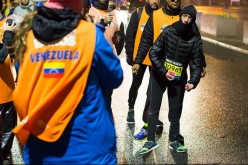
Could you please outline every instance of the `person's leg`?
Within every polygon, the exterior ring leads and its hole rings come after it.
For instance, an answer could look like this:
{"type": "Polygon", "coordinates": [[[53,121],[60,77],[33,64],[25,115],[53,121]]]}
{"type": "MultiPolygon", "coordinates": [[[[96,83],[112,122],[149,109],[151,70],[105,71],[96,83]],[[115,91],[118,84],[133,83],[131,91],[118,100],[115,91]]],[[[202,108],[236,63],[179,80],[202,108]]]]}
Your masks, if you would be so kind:
{"type": "MultiPolygon", "coordinates": [[[[143,115],[142,118],[144,122],[144,124],[142,128],[140,130],[135,136],[134,134],[134,138],[137,140],[142,140],[147,137],[148,120],[148,111],[150,103],[150,85],[151,77],[150,75],[148,87],[147,89],[147,93],[145,94],[147,94],[145,106],[143,111],[143,115]]],[[[150,67],[149,70],[150,72],[150,67]]]]}
{"type": "Polygon", "coordinates": [[[133,74],[133,78],[131,86],[129,92],[129,96],[128,103],[129,109],[127,117],[127,123],[131,124],[134,123],[135,123],[134,114],[134,107],[138,93],[138,90],[142,82],[145,71],[147,66],[145,65],[140,65],[140,67],[138,73],[139,74],[133,74]]]}
{"type": "MultiPolygon", "coordinates": [[[[148,87],[147,89],[147,93],[145,94],[147,94],[145,106],[143,111],[143,115],[142,118],[144,122],[144,125],[136,135],[134,135],[134,138],[137,140],[141,140],[147,137],[148,120],[148,111],[150,103],[150,99],[151,87],[150,88],[151,81],[151,77],[150,75],[148,87]]],[[[159,120],[158,121],[156,128],[156,134],[161,134],[163,130],[163,122],[159,120]]],[[[149,72],[151,75],[151,67],[149,67],[149,72]]]]}
{"type": "MultiPolygon", "coordinates": [[[[3,116],[2,118],[3,114],[2,116],[3,108],[3,104],[0,104],[0,146],[2,146],[2,138],[3,132],[2,134],[3,126],[3,116]]],[[[2,147],[0,147],[0,164],[3,164],[3,154],[2,147]]]]}
{"type": "Polygon", "coordinates": [[[169,112],[168,117],[170,122],[169,141],[171,142],[170,147],[171,149],[175,149],[178,152],[186,152],[187,148],[185,147],[183,143],[184,143],[182,138],[183,138],[180,134],[180,120],[183,106],[183,102],[185,91],[184,85],[178,84],[180,85],[169,85],[168,88],[168,92],[169,108],[169,112]]]}
{"type": "Polygon", "coordinates": [[[148,120],[147,122],[148,118],[148,111],[150,103],[150,92],[151,94],[150,89],[151,91],[150,86],[151,76],[150,76],[147,90],[146,95],[146,100],[144,110],[143,109],[143,114],[142,118],[144,123],[148,123],[148,120]]]}
{"type": "MultiPolygon", "coordinates": [[[[148,119],[148,111],[150,103],[150,92],[151,94],[150,89],[151,91],[150,86],[150,84],[151,78],[149,78],[149,82],[146,95],[147,95],[145,106],[143,112],[143,117],[142,115],[143,123],[144,121],[146,127],[147,127],[148,119]]],[[[163,122],[159,120],[158,119],[157,129],[158,127],[161,131],[161,127],[163,127],[163,122]]],[[[151,71],[151,67],[149,67],[149,74],[151,71]]],[[[157,133],[157,130],[156,131],[157,133]]]]}
{"type": "Polygon", "coordinates": [[[148,126],[147,133],[148,133],[147,137],[147,141],[143,146],[140,151],[140,154],[144,154],[158,147],[158,145],[155,141],[155,133],[158,121],[159,113],[162,101],[163,94],[166,88],[166,82],[164,78],[159,75],[156,75],[151,72],[150,85],[151,90],[150,93],[150,104],[148,112],[148,126]]]}
{"type": "Polygon", "coordinates": [[[155,141],[155,133],[158,122],[159,113],[162,101],[164,91],[166,90],[166,81],[165,77],[155,74],[152,72],[151,73],[151,84],[150,89],[151,87],[150,94],[150,104],[148,112],[148,133],[147,140],[150,141],[155,141]]]}
{"type": "Polygon", "coordinates": [[[16,126],[17,122],[17,115],[13,105],[13,102],[7,102],[9,103],[1,104],[0,108],[1,110],[2,128],[2,142],[1,140],[2,146],[2,153],[3,159],[6,159],[10,154],[11,149],[12,147],[14,136],[13,132],[12,134],[12,129],[16,126]]]}

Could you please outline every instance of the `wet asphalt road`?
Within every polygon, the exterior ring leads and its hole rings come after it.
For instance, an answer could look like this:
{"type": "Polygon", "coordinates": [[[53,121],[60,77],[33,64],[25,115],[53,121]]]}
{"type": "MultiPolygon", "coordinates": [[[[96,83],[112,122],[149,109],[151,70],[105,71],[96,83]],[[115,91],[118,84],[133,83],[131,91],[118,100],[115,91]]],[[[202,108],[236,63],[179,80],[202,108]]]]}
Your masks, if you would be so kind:
{"type": "MultiPolygon", "coordinates": [[[[200,83],[196,89],[190,92],[186,92],[184,101],[184,105],[181,120],[181,133],[185,139],[185,144],[188,149],[188,153],[178,153],[171,151],[168,146],[168,135],[169,123],[167,118],[168,108],[167,96],[165,92],[160,113],[160,118],[164,123],[164,130],[161,136],[156,137],[159,147],[153,151],[143,156],[137,153],[146,140],[140,141],[134,140],[133,135],[138,132],[143,125],[142,118],[142,114],[145,102],[149,75],[147,71],[144,77],[135,106],[135,125],[126,125],[126,119],[128,108],[127,99],[128,101],[128,93],[132,78],[131,73],[131,67],[126,64],[124,52],[120,57],[124,73],[124,80],[121,86],[113,92],[113,102],[112,107],[115,120],[117,135],[117,144],[118,150],[117,154],[118,160],[118,164],[248,164],[248,78],[247,74],[248,68],[248,55],[244,55],[206,43],[204,43],[207,65],[207,73],[206,77],[202,79],[200,83]]],[[[12,152],[12,160],[13,164],[23,164],[20,148],[15,140],[12,152]]],[[[9,165],[9,162],[4,163],[9,165]]]]}
{"type": "Polygon", "coordinates": [[[142,118],[142,114],[145,102],[149,74],[147,70],[142,86],[141,85],[135,107],[135,125],[126,125],[126,119],[128,108],[128,93],[132,78],[131,75],[131,67],[126,64],[125,59],[125,55],[120,56],[125,74],[124,81],[120,88],[114,91],[113,98],[113,111],[115,118],[117,134],[118,150],[118,163],[121,164],[248,164],[248,77],[247,73],[248,69],[248,55],[238,53],[206,43],[204,45],[207,64],[207,73],[206,77],[202,79],[200,83],[196,89],[190,92],[186,92],[184,101],[184,105],[181,120],[181,133],[185,139],[185,144],[188,149],[188,153],[176,153],[170,150],[168,146],[168,134],[169,124],[167,116],[168,112],[168,105],[166,92],[164,95],[162,106],[160,112],[160,118],[164,123],[164,130],[161,136],[157,136],[157,142],[160,146],[150,153],[144,156],[139,155],[138,152],[146,140],[140,141],[134,140],[133,135],[137,133],[143,125],[142,118]]]}

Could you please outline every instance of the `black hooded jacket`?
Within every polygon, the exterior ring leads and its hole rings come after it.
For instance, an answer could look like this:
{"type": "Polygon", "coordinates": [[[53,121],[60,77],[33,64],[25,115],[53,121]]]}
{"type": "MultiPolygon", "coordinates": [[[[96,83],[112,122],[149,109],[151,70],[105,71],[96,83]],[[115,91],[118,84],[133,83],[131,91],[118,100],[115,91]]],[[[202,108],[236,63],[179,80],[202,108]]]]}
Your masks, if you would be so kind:
{"type": "Polygon", "coordinates": [[[63,9],[52,9],[44,7],[40,7],[42,8],[39,8],[37,13],[34,17],[32,25],[32,29],[36,38],[42,42],[48,43],[56,41],[62,38],[72,31],[72,30],[76,28],[78,24],[81,19],[81,15],[71,9],[67,8],[63,9]]]}

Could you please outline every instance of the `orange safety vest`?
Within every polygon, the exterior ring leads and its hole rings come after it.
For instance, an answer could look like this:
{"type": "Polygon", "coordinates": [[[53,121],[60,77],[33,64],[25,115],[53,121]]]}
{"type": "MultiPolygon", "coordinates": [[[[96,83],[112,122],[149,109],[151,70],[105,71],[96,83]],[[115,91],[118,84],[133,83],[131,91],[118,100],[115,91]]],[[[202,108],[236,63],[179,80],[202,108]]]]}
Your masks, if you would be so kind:
{"type": "MultiPolygon", "coordinates": [[[[15,84],[13,76],[11,69],[11,61],[9,56],[5,59],[4,63],[0,64],[0,104],[6,103],[12,101],[13,101],[13,92],[15,88],[15,84]]],[[[0,21],[0,41],[2,42],[4,32],[3,25],[6,22],[7,18],[4,18],[4,19],[0,21]]]]}
{"type": "Polygon", "coordinates": [[[162,8],[153,12],[154,29],[154,43],[160,34],[164,29],[166,27],[173,24],[175,22],[179,20],[179,15],[175,16],[170,16],[164,13],[162,9],[162,8]]]}
{"type": "MultiPolygon", "coordinates": [[[[159,9],[153,12],[153,24],[154,34],[153,41],[154,43],[160,34],[164,29],[166,27],[173,24],[175,22],[179,20],[179,15],[175,16],[170,16],[164,13],[162,9],[162,8],[159,9]]],[[[150,62],[149,56],[146,56],[146,63],[144,62],[142,63],[150,66],[151,64],[151,60],[150,62]]]]}
{"type": "Polygon", "coordinates": [[[96,29],[94,24],[84,21],[80,21],[79,26],[61,40],[53,44],[48,45],[44,45],[35,38],[32,30],[28,32],[27,41],[27,48],[22,61],[21,61],[17,85],[14,95],[14,104],[21,121],[19,125],[13,130],[21,144],[24,144],[28,138],[30,133],[43,141],[52,142],[58,140],[68,124],[83,96],[92,63],[95,46],[96,29]]]}
{"type": "MultiPolygon", "coordinates": [[[[139,22],[138,27],[136,34],[134,48],[133,55],[133,59],[134,61],[137,55],[138,49],[140,42],[143,31],[144,28],[147,21],[149,17],[150,16],[146,13],[145,8],[146,7],[143,7],[141,15],[139,22]]],[[[143,63],[144,64],[146,64],[148,62],[149,58],[147,55],[143,63]]],[[[137,10],[137,14],[139,9],[139,7],[137,10]]]]}

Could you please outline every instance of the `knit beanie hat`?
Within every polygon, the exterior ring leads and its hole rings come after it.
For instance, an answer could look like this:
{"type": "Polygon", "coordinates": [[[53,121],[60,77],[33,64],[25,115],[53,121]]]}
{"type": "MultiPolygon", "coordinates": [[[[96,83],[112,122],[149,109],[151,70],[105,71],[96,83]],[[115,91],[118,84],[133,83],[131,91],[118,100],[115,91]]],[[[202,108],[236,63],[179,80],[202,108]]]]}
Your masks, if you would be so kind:
{"type": "Polygon", "coordinates": [[[109,0],[107,0],[103,3],[100,2],[100,0],[92,0],[90,1],[92,5],[92,6],[100,10],[107,10],[108,8],[109,0]]]}
{"type": "Polygon", "coordinates": [[[47,0],[47,2],[45,4],[46,7],[51,8],[64,9],[62,8],[68,7],[78,12],[79,13],[81,13],[83,8],[83,0],[47,0]]]}
{"type": "Polygon", "coordinates": [[[195,7],[193,6],[195,5],[190,4],[185,6],[184,6],[179,14],[180,18],[182,14],[188,14],[193,17],[193,21],[191,22],[194,22],[196,18],[197,11],[195,7]]]}

